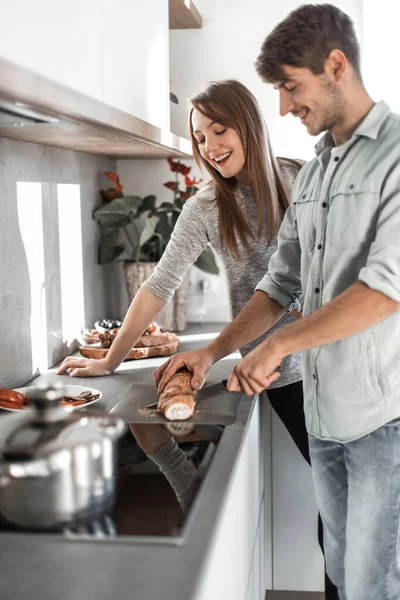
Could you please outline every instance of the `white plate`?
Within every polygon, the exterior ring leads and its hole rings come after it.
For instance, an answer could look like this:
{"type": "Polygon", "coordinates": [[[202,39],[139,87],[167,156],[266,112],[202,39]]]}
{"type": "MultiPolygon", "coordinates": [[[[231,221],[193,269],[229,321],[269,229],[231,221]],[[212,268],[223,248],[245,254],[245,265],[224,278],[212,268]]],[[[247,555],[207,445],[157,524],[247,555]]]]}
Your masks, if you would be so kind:
{"type": "MultiPolygon", "coordinates": [[[[79,395],[82,391],[89,391],[95,394],[99,394],[99,397],[93,400],[78,406],[64,407],[70,410],[78,410],[84,408],[91,405],[96,402],[102,398],[102,392],[96,389],[87,386],[69,385],[65,385],[63,388],[66,396],[75,396],[79,395]]],[[[25,393],[29,395],[29,393],[38,389],[43,389],[38,386],[27,386],[29,387],[14,388],[14,390],[21,393],[25,393]]],[[[0,405],[0,409],[13,412],[21,412],[21,409],[17,409],[7,408],[0,405]]]]}

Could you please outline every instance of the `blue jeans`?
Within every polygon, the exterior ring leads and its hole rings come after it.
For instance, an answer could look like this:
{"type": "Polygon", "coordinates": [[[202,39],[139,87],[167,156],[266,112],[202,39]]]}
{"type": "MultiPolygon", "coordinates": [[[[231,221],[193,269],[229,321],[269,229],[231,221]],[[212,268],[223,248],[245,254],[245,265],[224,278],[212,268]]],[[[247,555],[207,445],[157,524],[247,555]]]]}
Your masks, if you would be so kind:
{"type": "Polygon", "coordinates": [[[327,572],[339,591],[340,600],[400,600],[400,545],[399,524],[400,502],[400,419],[396,419],[360,439],[346,443],[332,442],[309,436],[310,455],[318,508],[323,521],[325,556],[327,572]]]}

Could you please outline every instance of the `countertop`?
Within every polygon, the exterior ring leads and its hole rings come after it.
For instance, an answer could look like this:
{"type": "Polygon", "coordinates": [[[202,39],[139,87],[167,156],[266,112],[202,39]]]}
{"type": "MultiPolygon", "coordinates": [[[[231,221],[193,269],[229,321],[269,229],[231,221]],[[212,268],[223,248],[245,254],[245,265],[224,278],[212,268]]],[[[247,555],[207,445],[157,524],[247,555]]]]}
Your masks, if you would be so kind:
{"type": "MultiPolygon", "coordinates": [[[[69,540],[57,536],[1,534],[0,571],[0,597],[21,600],[36,598],[43,600],[105,600],[112,598],[135,600],[190,600],[196,587],[215,527],[221,514],[221,508],[253,407],[253,399],[241,396],[234,423],[225,428],[214,457],[194,503],[182,537],[174,542],[154,542],[142,541],[132,538],[121,538],[109,540],[69,540]]],[[[101,390],[104,396],[95,406],[110,410],[132,390],[136,369],[147,369],[150,378],[152,370],[165,361],[164,357],[123,363],[115,373],[107,377],[68,379],[68,383],[87,385],[101,390]]],[[[180,336],[182,340],[180,351],[203,347],[212,333],[210,325],[193,335],[186,332],[180,336]]],[[[231,355],[213,367],[210,377],[214,374],[218,380],[228,376],[239,355],[231,355]]],[[[53,370],[37,378],[34,382],[60,380],[53,370]]]]}

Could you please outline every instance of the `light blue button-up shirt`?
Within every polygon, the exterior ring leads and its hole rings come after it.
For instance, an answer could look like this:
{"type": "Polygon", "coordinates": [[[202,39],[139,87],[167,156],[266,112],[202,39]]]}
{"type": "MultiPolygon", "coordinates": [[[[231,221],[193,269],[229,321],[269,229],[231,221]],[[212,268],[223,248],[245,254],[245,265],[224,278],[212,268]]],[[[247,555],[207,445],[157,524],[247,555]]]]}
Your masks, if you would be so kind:
{"type": "MultiPolygon", "coordinates": [[[[392,113],[384,102],[378,102],[370,111],[349,141],[336,148],[329,131],[316,146],[317,157],[303,167],[294,185],[291,205],[287,211],[279,233],[277,251],[270,260],[269,271],[256,288],[265,292],[288,310],[304,296],[304,315],[308,315],[330,301],[358,280],[400,303],[400,117],[392,113]]],[[[305,408],[307,428],[310,434],[321,438],[342,441],[354,440],[374,430],[400,415],[400,311],[373,327],[354,336],[303,352],[305,408]]]]}

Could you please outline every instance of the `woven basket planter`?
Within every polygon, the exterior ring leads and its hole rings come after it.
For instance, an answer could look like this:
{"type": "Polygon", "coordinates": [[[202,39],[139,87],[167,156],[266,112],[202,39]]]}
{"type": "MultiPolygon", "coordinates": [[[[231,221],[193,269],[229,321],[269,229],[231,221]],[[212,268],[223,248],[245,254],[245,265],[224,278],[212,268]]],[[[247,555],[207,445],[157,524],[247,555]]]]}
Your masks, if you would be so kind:
{"type": "MultiPolygon", "coordinates": [[[[181,332],[187,327],[187,311],[188,293],[190,277],[188,272],[185,277],[181,285],[175,292],[171,299],[160,312],[156,319],[157,323],[165,330],[181,332]]],[[[125,262],[124,266],[125,280],[130,302],[138,291],[141,286],[152,273],[157,263],[151,263],[139,262],[133,263],[125,262]]]]}

